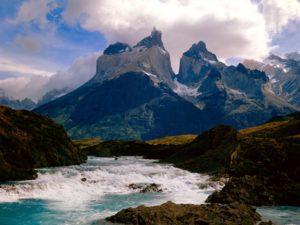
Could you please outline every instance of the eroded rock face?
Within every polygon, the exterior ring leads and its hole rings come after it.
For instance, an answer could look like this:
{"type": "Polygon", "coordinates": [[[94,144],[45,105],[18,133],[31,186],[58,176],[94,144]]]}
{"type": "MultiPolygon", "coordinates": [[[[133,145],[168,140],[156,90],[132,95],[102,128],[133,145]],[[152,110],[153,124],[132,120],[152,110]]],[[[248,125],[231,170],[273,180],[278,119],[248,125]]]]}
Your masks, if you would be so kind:
{"type": "Polygon", "coordinates": [[[115,223],[119,223],[127,225],[198,225],[235,225],[239,224],[244,225],[253,225],[258,224],[261,220],[259,214],[255,212],[255,209],[243,204],[235,203],[229,205],[213,204],[203,205],[181,204],[177,204],[170,202],[168,202],[161,205],[150,207],[140,206],[136,208],[129,208],[123,210],[111,217],[107,218],[108,221],[115,223]]]}

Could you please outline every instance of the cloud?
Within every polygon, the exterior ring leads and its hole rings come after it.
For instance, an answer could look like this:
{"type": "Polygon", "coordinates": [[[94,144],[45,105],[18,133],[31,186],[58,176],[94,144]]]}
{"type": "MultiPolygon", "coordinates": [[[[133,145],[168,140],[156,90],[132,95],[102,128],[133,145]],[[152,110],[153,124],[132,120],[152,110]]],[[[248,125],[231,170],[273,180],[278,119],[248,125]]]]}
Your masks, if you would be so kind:
{"type": "Polygon", "coordinates": [[[53,0],[30,0],[28,1],[24,1],[19,8],[17,14],[15,18],[7,21],[13,24],[29,24],[34,23],[38,24],[41,28],[46,28],[49,24],[47,18],[47,14],[51,12],[51,10],[57,6],[53,0]]]}
{"type": "Polygon", "coordinates": [[[293,20],[300,20],[300,2],[297,0],[262,0],[261,3],[263,14],[264,14],[267,27],[268,31],[274,34],[281,32],[284,26],[288,25],[289,22],[293,20]]]}
{"type": "Polygon", "coordinates": [[[33,65],[31,65],[25,62],[22,62],[22,60],[18,60],[17,58],[13,58],[6,56],[0,56],[0,71],[5,72],[5,71],[10,72],[20,73],[24,75],[24,74],[39,75],[45,76],[49,76],[54,73],[53,72],[45,70],[33,65]]]}
{"type": "Polygon", "coordinates": [[[78,0],[69,0],[65,11],[63,14],[64,18],[68,23],[73,24],[79,23],[84,28],[88,30],[102,32],[109,42],[122,41],[133,44],[145,36],[149,34],[154,25],[163,32],[163,40],[172,57],[173,65],[178,68],[179,59],[184,51],[186,51],[193,43],[203,40],[207,43],[208,47],[220,57],[224,59],[230,57],[244,57],[259,58],[266,55],[269,51],[269,38],[266,27],[265,18],[259,10],[258,6],[249,0],[242,1],[238,0],[213,0],[209,1],[203,0],[165,0],[157,1],[123,0],[101,0],[103,1],[93,0],[84,1],[78,0]]]}
{"type": "Polygon", "coordinates": [[[28,53],[37,53],[40,49],[41,45],[40,40],[34,37],[28,36],[23,36],[17,35],[19,36],[16,36],[14,43],[28,53]]]}
{"type": "MultiPolygon", "coordinates": [[[[33,72],[27,68],[20,67],[18,71],[25,71],[29,73],[24,75],[17,77],[7,78],[0,81],[0,88],[4,91],[7,96],[12,97],[16,99],[23,99],[26,97],[28,97],[35,101],[38,101],[45,94],[49,91],[56,89],[58,90],[67,87],[72,90],[78,87],[87,81],[95,74],[96,70],[96,60],[100,53],[94,53],[85,57],[81,57],[75,60],[69,69],[56,72],[53,76],[41,76],[41,74],[35,75],[29,75],[33,72]]],[[[0,65],[0,71],[1,69],[1,63],[0,65]]]]}

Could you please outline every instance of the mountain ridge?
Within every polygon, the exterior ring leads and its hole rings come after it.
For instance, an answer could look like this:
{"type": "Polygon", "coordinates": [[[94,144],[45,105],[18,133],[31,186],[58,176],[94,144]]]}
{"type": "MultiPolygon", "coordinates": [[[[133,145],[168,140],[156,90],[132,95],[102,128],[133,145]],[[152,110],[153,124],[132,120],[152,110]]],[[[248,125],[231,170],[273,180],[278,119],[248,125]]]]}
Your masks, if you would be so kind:
{"type": "Polygon", "coordinates": [[[217,56],[208,50],[205,43],[201,41],[193,45],[183,54],[180,64],[179,74],[175,75],[171,66],[169,53],[165,50],[162,40],[162,33],[154,28],[151,34],[132,47],[127,44],[118,42],[107,47],[97,61],[97,68],[95,76],[82,86],[66,95],[36,109],[34,111],[47,116],[64,125],[69,134],[74,138],[92,137],[100,137],[106,139],[151,139],[163,136],[190,133],[198,133],[219,124],[226,124],[239,128],[256,125],[264,122],[276,115],[284,115],[297,109],[273,93],[269,79],[264,72],[247,69],[244,65],[228,66],[218,60],[217,56]]]}

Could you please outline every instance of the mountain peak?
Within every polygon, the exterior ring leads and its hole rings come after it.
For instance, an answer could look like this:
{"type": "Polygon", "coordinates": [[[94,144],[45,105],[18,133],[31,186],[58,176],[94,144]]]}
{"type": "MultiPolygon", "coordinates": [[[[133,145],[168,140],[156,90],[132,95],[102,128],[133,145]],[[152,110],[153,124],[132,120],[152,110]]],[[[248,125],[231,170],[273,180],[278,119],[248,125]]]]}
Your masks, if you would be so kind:
{"type": "Polygon", "coordinates": [[[207,50],[205,42],[201,41],[200,41],[197,43],[193,44],[189,50],[184,53],[185,56],[199,59],[203,59],[205,61],[213,61],[217,62],[218,60],[215,54],[214,54],[207,50]]]}
{"type": "Polygon", "coordinates": [[[241,63],[239,63],[236,68],[237,70],[243,73],[247,73],[248,71],[248,69],[241,63]]]}
{"type": "Polygon", "coordinates": [[[162,35],[161,31],[158,30],[154,27],[150,35],[146,37],[136,44],[134,47],[142,47],[151,48],[153,46],[158,46],[165,50],[162,40],[162,35]]]}
{"type": "Polygon", "coordinates": [[[132,49],[131,48],[128,44],[119,42],[117,42],[115,43],[110,45],[104,50],[103,54],[106,55],[112,55],[124,52],[124,51],[128,51],[132,49]]]}

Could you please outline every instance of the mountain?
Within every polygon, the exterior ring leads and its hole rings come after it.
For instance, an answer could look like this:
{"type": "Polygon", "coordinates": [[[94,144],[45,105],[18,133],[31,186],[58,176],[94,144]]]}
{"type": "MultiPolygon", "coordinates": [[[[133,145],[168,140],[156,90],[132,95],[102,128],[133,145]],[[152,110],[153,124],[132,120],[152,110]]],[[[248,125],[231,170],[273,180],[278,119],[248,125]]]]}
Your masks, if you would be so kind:
{"type": "Polygon", "coordinates": [[[34,168],[53,166],[59,166],[82,163],[84,161],[85,157],[73,144],[68,137],[62,126],[55,123],[49,119],[29,111],[17,111],[0,105],[0,182],[9,180],[30,179],[35,176],[34,168]]]}
{"type": "Polygon", "coordinates": [[[179,75],[175,75],[171,67],[170,56],[163,45],[161,32],[154,29],[149,36],[143,39],[134,46],[118,42],[107,47],[97,61],[95,76],[82,86],[66,95],[33,110],[44,115],[63,125],[72,138],[100,137],[105,140],[116,139],[141,139],[146,140],[166,136],[181,134],[195,134],[218,124],[227,124],[239,128],[256,125],[264,122],[276,115],[281,115],[297,110],[273,92],[270,81],[264,72],[256,70],[250,70],[241,64],[237,66],[227,66],[218,60],[217,56],[207,49],[205,43],[200,41],[183,54],[180,63],[179,75]]]}
{"type": "Polygon", "coordinates": [[[38,106],[45,104],[56,99],[57,98],[58,98],[66,94],[71,91],[70,88],[66,87],[65,88],[59,89],[54,89],[48,92],[44,95],[43,96],[38,102],[37,105],[38,106]]]}
{"type": "Polygon", "coordinates": [[[270,81],[264,72],[248,69],[242,64],[235,66],[227,66],[218,60],[214,54],[208,51],[204,42],[200,42],[195,44],[187,51],[183,55],[180,62],[180,67],[179,74],[175,77],[175,82],[177,86],[174,91],[186,99],[192,102],[207,115],[212,115],[214,119],[215,124],[228,124],[237,128],[241,128],[256,125],[265,121],[273,116],[285,114],[296,110],[296,108],[289,104],[283,99],[279,97],[273,92],[270,81]]]}
{"type": "Polygon", "coordinates": [[[96,75],[85,85],[104,82],[102,81],[114,79],[127,72],[143,72],[149,76],[154,82],[162,82],[171,87],[175,86],[173,85],[174,72],[171,67],[170,56],[164,47],[161,39],[162,33],[154,28],[150,35],[139,42],[133,47],[123,43],[116,43],[109,46],[105,49],[103,55],[97,59],[97,64],[96,75]]]}
{"type": "Polygon", "coordinates": [[[165,49],[161,40],[161,32],[153,30],[151,34],[132,47],[126,44],[118,43],[111,45],[105,50],[103,55],[97,60],[97,71],[94,77],[84,85],[72,92],[47,104],[38,107],[35,111],[54,119],[58,123],[63,124],[66,129],[72,138],[93,137],[100,137],[104,139],[153,139],[161,136],[182,134],[183,133],[197,133],[211,126],[210,119],[191,103],[187,101],[172,91],[174,74],[171,67],[169,54],[165,49]]]}
{"type": "Polygon", "coordinates": [[[10,107],[14,109],[25,109],[30,110],[36,107],[36,103],[31,100],[32,99],[26,98],[22,100],[17,100],[6,96],[3,90],[0,89],[0,105],[10,107]]]}
{"type": "Polygon", "coordinates": [[[299,102],[300,96],[300,53],[294,53],[286,54],[284,58],[276,55],[272,54],[266,59],[262,63],[254,60],[245,60],[244,63],[248,68],[253,69],[257,69],[265,72],[268,76],[271,82],[274,92],[279,96],[283,98],[291,104],[299,108],[300,106],[300,100],[299,102]]]}

